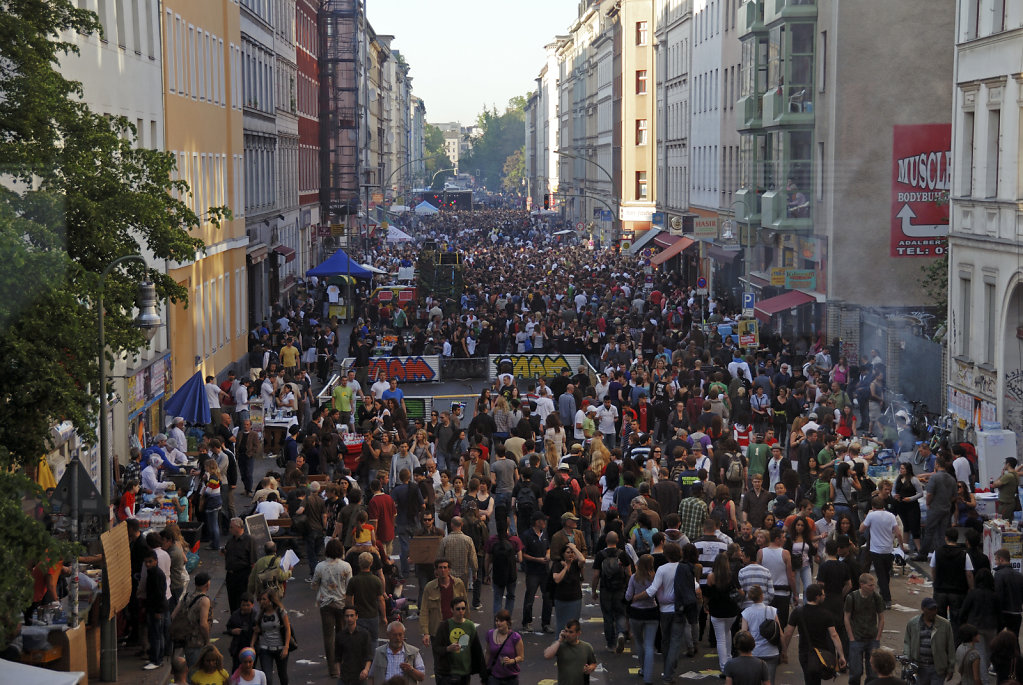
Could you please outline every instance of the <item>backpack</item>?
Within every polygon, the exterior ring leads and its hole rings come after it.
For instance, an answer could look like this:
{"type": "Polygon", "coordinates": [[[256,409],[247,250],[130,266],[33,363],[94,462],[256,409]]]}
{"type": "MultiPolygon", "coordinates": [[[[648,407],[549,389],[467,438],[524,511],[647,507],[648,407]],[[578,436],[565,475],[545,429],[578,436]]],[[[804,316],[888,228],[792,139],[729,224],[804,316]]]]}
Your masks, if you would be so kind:
{"type": "Polygon", "coordinates": [[[580,504],[580,517],[586,519],[591,519],[597,512],[599,508],[595,502],[590,497],[585,497],[580,504]]]}
{"type": "Polygon", "coordinates": [[[267,590],[272,589],[276,591],[279,595],[281,592],[281,583],[279,563],[278,557],[275,555],[271,560],[266,569],[257,574],[257,580],[260,585],[260,590],[257,595],[267,590]]]}
{"type": "Polygon", "coordinates": [[[625,588],[627,583],[627,576],[619,558],[619,554],[616,549],[614,554],[607,554],[600,565],[600,588],[606,592],[617,592],[625,588]]]}
{"type": "Polygon", "coordinates": [[[193,609],[199,600],[203,597],[208,596],[203,593],[193,596],[186,606],[175,614],[171,621],[169,632],[172,643],[182,643],[186,642],[188,638],[197,632],[198,623],[195,617],[193,617],[193,609]]]}
{"type": "Polygon", "coordinates": [[[517,551],[514,544],[509,539],[498,539],[491,549],[492,563],[492,575],[493,583],[498,586],[505,586],[514,585],[517,577],[516,565],[517,557],[517,551]]]}
{"type": "Polygon", "coordinates": [[[731,452],[727,454],[729,460],[725,475],[725,480],[732,482],[742,482],[742,468],[743,468],[741,455],[731,452]]]}
{"type": "Polygon", "coordinates": [[[652,547],[652,531],[649,532],[649,537],[642,528],[637,528],[636,532],[637,542],[635,550],[638,555],[641,555],[651,553],[652,547]]]}
{"type": "Polygon", "coordinates": [[[516,496],[517,507],[519,511],[523,511],[527,509],[535,510],[537,506],[538,502],[536,494],[531,485],[522,483],[516,496]]]}
{"type": "Polygon", "coordinates": [[[728,508],[731,503],[730,501],[726,501],[723,506],[717,501],[713,501],[709,516],[717,523],[719,530],[726,531],[731,529],[731,521],[728,508]]]}

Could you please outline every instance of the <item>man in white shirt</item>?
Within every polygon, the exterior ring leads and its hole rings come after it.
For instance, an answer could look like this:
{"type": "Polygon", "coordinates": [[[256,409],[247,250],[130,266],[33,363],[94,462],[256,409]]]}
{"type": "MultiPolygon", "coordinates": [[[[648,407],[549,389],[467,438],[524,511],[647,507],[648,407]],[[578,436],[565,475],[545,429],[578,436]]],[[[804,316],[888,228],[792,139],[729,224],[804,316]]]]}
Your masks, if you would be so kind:
{"type": "MultiPolygon", "coordinates": [[[[956,480],[966,484],[969,491],[972,492],[974,488],[971,475],[971,465],[969,460],[966,456],[964,451],[959,451],[952,464],[956,480]]],[[[957,446],[955,449],[962,449],[957,446]]]]}
{"type": "Polygon", "coordinates": [[[546,383],[545,378],[540,378],[537,380],[536,395],[547,397],[553,399],[554,395],[552,390],[546,383]]]}
{"type": "Polygon", "coordinates": [[[609,379],[606,372],[600,374],[598,381],[594,386],[595,393],[598,400],[603,401],[609,390],[609,379]]]}
{"type": "Polygon", "coordinates": [[[378,375],[376,382],[373,383],[370,389],[374,399],[383,399],[383,393],[389,389],[390,387],[386,377],[386,373],[381,371],[378,375]]]}
{"type": "Polygon", "coordinates": [[[583,426],[586,416],[585,412],[580,408],[575,413],[573,423],[574,432],[573,436],[575,440],[581,442],[585,440],[585,436],[583,426]]]}
{"type": "Polygon", "coordinates": [[[555,407],[553,401],[550,396],[541,394],[534,400],[536,407],[536,412],[540,420],[541,427],[545,427],[547,416],[555,411],[555,407]]]}
{"type": "Polygon", "coordinates": [[[224,393],[216,383],[214,376],[207,376],[205,380],[205,390],[211,415],[211,424],[214,426],[220,426],[220,414],[222,413],[221,404],[221,395],[224,393]]]}
{"type": "Polygon", "coordinates": [[[619,414],[617,409],[611,402],[611,398],[605,395],[602,405],[598,408],[596,413],[597,427],[598,432],[602,434],[605,445],[609,449],[613,449],[616,445],[616,422],[619,414]]]}
{"type": "MultiPolygon", "coordinates": [[[[270,492],[265,500],[256,505],[255,513],[262,514],[267,521],[276,520],[283,518],[287,518],[286,509],[278,500],[278,496],[276,492],[270,492]]],[[[269,531],[271,535],[279,533],[279,526],[269,526],[269,531]]]]}
{"type": "Polygon", "coordinates": [[[234,421],[236,426],[241,426],[243,421],[249,419],[249,389],[246,380],[245,384],[240,382],[236,383],[232,390],[235,409],[234,421]]]}
{"type": "Polygon", "coordinates": [[[187,437],[184,431],[185,420],[182,416],[175,417],[172,427],[168,430],[169,436],[168,445],[174,450],[182,452],[187,451],[187,437]]]}
{"type": "Polygon", "coordinates": [[[878,496],[871,499],[871,510],[864,519],[859,529],[861,534],[869,532],[869,546],[870,556],[876,572],[878,583],[878,589],[888,608],[891,607],[890,579],[894,557],[893,548],[896,540],[901,547],[903,541],[902,534],[897,521],[895,515],[885,510],[883,502],[878,496]]]}
{"type": "MultiPolygon", "coordinates": [[[[753,380],[748,363],[739,356],[734,356],[732,361],[728,364],[727,368],[732,378],[740,378],[740,373],[742,378],[744,378],[752,385],[753,380]]],[[[738,350],[736,350],[736,355],[738,355],[738,350]]]]}

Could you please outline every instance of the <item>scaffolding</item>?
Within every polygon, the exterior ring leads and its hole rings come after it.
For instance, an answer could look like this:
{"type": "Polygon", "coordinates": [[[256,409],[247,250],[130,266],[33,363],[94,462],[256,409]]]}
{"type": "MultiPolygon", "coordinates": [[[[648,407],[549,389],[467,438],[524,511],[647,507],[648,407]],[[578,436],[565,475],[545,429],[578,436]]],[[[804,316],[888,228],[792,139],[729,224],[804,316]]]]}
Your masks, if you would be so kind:
{"type": "Polygon", "coordinates": [[[357,215],[359,204],[361,162],[359,153],[360,127],[359,107],[360,39],[363,32],[364,11],[362,0],[323,0],[319,12],[320,50],[321,174],[321,203],[326,214],[349,225],[349,231],[356,230],[355,221],[345,221],[345,217],[357,215]]]}

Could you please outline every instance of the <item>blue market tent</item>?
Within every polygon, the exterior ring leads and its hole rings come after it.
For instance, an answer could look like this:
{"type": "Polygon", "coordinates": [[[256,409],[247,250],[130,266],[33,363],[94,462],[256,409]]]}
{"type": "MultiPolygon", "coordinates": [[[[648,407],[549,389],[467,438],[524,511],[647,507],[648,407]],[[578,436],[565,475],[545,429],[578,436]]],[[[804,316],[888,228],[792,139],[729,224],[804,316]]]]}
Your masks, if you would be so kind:
{"type": "Polygon", "coordinates": [[[201,372],[197,372],[180,387],[165,403],[165,413],[169,416],[182,416],[186,422],[193,424],[209,424],[211,420],[211,414],[205,390],[205,382],[201,372]]]}
{"type": "Polygon", "coordinates": [[[373,274],[353,260],[342,250],[338,250],[330,257],[325,261],[316,267],[306,272],[308,276],[324,277],[331,276],[349,276],[367,279],[372,278],[373,274]]]}

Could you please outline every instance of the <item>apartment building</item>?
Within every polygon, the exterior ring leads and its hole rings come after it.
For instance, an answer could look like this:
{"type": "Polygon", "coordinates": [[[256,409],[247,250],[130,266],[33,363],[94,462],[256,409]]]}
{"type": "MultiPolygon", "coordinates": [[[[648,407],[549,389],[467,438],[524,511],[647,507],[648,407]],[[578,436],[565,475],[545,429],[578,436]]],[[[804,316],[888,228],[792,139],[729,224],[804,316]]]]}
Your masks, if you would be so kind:
{"type": "MultiPolygon", "coordinates": [[[[657,128],[657,155],[658,167],[656,196],[658,212],[664,217],[660,228],[670,228],[673,222],[678,226],[689,210],[691,61],[692,57],[692,0],[657,0],[655,7],[654,43],[656,56],[657,128]]],[[[679,227],[671,232],[681,232],[679,227]]]]}
{"type": "MultiPolygon", "coordinates": [[[[951,168],[951,194],[948,245],[948,310],[947,409],[971,427],[979,431],[983,422],[998,422],[1007,429],[1023,433],[1023,296],[1019,198],[1023,192],[1020,151],[1023,80],[1019,71],[1019,59],[1023,51],[1023,5],[991,0],[959,0],[956,4],[954,74],[950,163],[941,168],[951,168]]],[[[929,165],[926,176],[916,178],[921,192],[929,192],[932,177],[929,165]]],[[[1023,449],[1023,441],[1017,440],[1017,449],[1023,449]]]]}
{"type": "Polygon", "coordinates": [[[200,3],[183,0],[163,0],[162,17],[164,124],[164,147],[178,157],[177,173],[191,185],[191,195],[185,199],[200,218],[198,233],[207,246],[191,262],[167,264],[167,273],[189,291],[189,302],[169,306],[172,382],[176,388],[197,371],[219,377],[247,353],[247,272],[246,249],[249,239],[245,231],[246,201],[243,130],[243,97],[253,94],[243,87],[241,20],[238,0],[216,0],[200,3]],[[216,228],[209,220],[208,207],[227,206],[234,216],[216,228]]]}
{"type": "Polygon", "coordinates": [[[320,248],[321,244],[317,230],[321,224],[320,189],[321,185],[320,126],[320,97],[318,0],[296,0],[295,42],[297,123],[298,139],[298,189],[299,233],[298,264],[305,266],[300,273],[316,265],[328,256],[320,248]]]}

